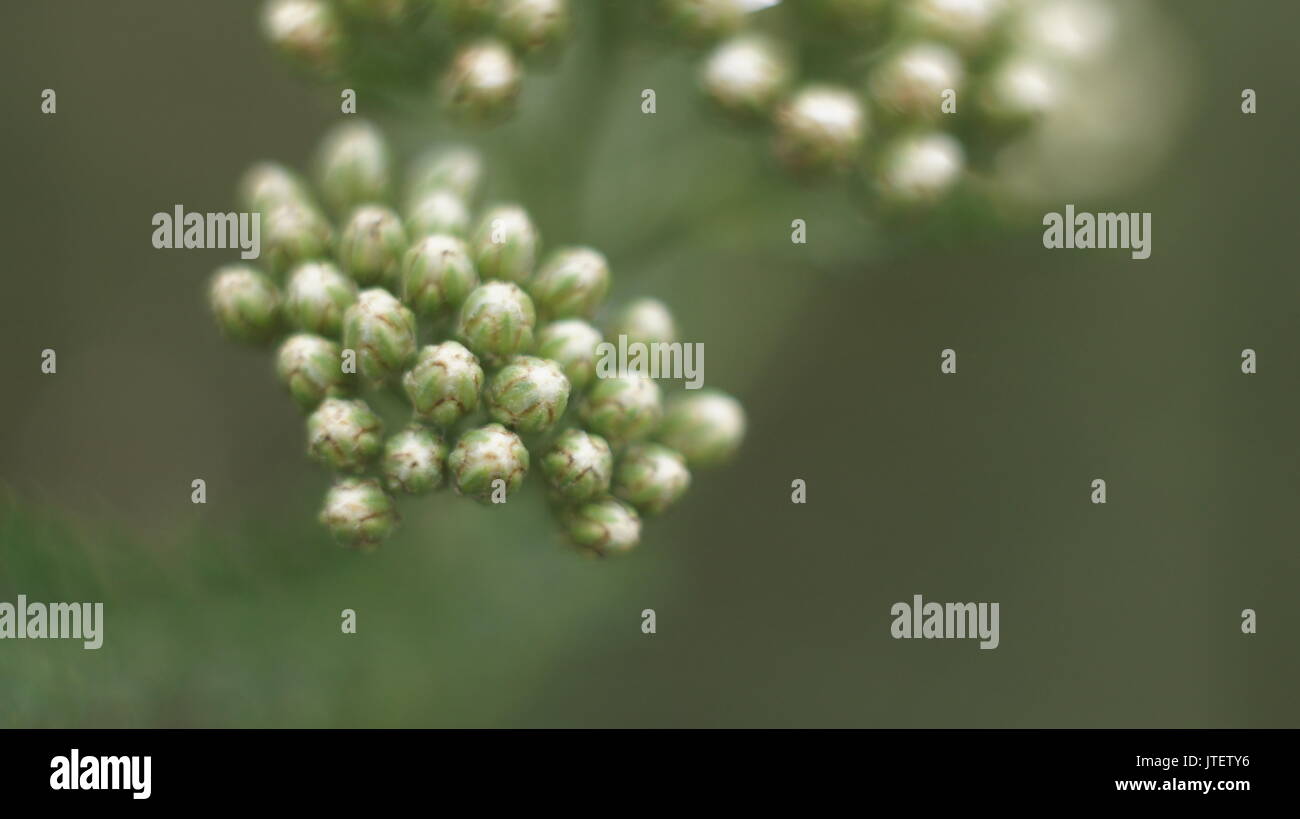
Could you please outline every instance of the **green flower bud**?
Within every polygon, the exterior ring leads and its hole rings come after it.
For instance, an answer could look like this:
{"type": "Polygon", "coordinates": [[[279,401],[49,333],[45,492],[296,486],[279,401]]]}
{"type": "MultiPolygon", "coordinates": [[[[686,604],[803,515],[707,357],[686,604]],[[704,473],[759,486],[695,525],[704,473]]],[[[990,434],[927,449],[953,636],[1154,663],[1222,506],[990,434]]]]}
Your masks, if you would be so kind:
{"type": "Polygon", "coordinates": [[[448,341],[422,348],[413,367],[403,377],[403,386],[417,418],[447,429],[478,408],[480,391],[484,380],[484,375],[477,359],[468,349],[454,341],[448,341]]]}
{"type": "Polygon", "coordinates": [[[541,466],[552,488],[565,500],[575,502],[587,501],[605,494],[609,488],[613,463],[611,450],[607,442],[602,438],[579,429],[569,429],[559,435],[541,460],[541,466]]]}
{"type": "Polygon", "coordinates": [[[885,111],[896,117],[932,121],[940,118],[944,92],[948,90],[960,91],[964,80],[964,71],[960,57],[947,46],[918,41],[891,55],[872,71],[868,83],[871,98],[885,111]]]}
{"type": "Polygon", "coordinates": [[[742,27],[748,7],[747,0],[663,0],[663,5],[669,24],[690,40],[712,39],[736,32],[742,27]]]}
{"type": "Polygon", "coordinates": [[[641,520],[634,508],[614,498],[606,498],[587,503],[567,510],[563,513],[564,526],[569,537],[576,546],[591,555],[601,557],[611,554],[628,552],[640,542],[641,520]]]}
{"type": "Polygon", "coordinates": [[[489,500],[494,490],[493,482],[499,479],[504,481],[507,496],[519,488],[529,468],[529,453],[517,435],[499,424],[495,423],[467,431],[458,441],[447,462],[457,493],[484,501],[489,500]]]}
{"type": "Polygon", "coordinates": [[[791,77],[790,61],[787,55],[770,39],[761,35],[747,34],[734,37],[721,44],[709,55],[701,70],[700,82],[707,96],[729,114],[755,118],[767,112],[786,89],[791,77]]]}
{"type": "Polygon", "coordinates": [[[537,355],[542,358],[549,359],[560,365],[574,392],[579,392],[585,389],[594,377],[596,364],[596,348],[603,340],[599,331],[588,323],[579,319],[566,319],[545,325],[537,334],[537,355]]]}
{"type": "Polygon", "coordinates": [[[343,347],[356,351],[359,373],[370,382],[379,383],[404,370],[415,356],[417,344],[415,319],[413,313],[386,290],[375,288],[361,292],[355,304],[348,308],[343,318],[343,347]]]}
{"type": "Polygon", "coordinates": [[[925,36],[937,38],[953,44],[967,52],[976,52],[989,44],[1001,23],[1007,10],[1007,0],[909,0],[902,6],[901,15],[903,24],[925,36]]]}
{"type": "Polygon", "coordinates": [[[459,312],[456,334],[477,355],[492,364],[501,362],[516,354],[529,350],[533,343],[533,332],[536,316],[532,301],[526,293],[513,283],[498,281],[490,281],[481,285],[469,294],[459,312]]]}
{"type": "Polygon", "coordinates": [[[463,120],[484,124],[498,121],[513,110],[522,84],[522,72],[514,56],[506,46],[496,41],[488,40],[465,46],[454,57],[443,80],[443,96],[452,112],[463,120]]]}
{"type": "Polygon", "coordinates": [[[684,457],[673,450],[657,444],[633,444],[622,454],[613,478],[613,494],[632,504],[643,515],[651,516],[660,514],[682,496],[690,485],[690,476],[684,457]]]}
{"type": "Polygon", "coordinates": [[[323,138],[316,162],[317,184],[327,203],[339,213],[344,213],[362,204],[388,201],[391,175],[391,158],[384,137],[377,127],[365,121],[349,121],[334,128],[323,138]]]}
{"type": "Polygon", "coordinates": [[[321,213],[312,206],[302,202],[286,201],[272,206],[262,221],[262,255],[273,272],[280,274],[305,261],[327,258],[330,254],[334,234],[329,223],[321,213]]]}
{"type": "Polygon", "coordinates": [[[380,285],[396,281],[400,264],[407,247],[407,235],[397,214],[387,207],[378,205],[363,205],[353,212],[340,238],[338,257],[348,274],[361,286],[380,285]]]}
{"type": "Polygon", "coordinates": [[[238,188],[239,199],[247,210],[256,212],[265,213],[277,206],[286,203],[312,207],[312,197],[305,183],[294,173],[283,166],[272,162],[261,162],[251,167],[241,179],[238,188]]]}
{"type": "Polygon", "coordinates": [[[263,9],[262,28],[264,35],[276,50],[293,61],[322,74],[331,74],[338,69],[342,52],[344,36],[342,27],[330,5],[322,0],[270,0],[263,9]]]}
{"type": "Polygon", "coordinates": [[[552,361],[530,356],[516,356],[491,378],[483,399],[493,419],[526,433],[541,432],[553,426],[567,408],[570,386],[559,365],[552,361]]]}
{"type": "Polygon", "coordinates": [[[260,272],[245,266],[228,266],[218,270],[212,280],[209,291],[210,305],[219,327],[226,336],[239,341],[259,343],[272,339],[279,332],[281,303],[280,295],[272,281],[260,272]]]}
{"type": "Polygon", "coordinates": [[[422,154],[412,165],[408,178],[408,204],[415,204],[428,192],[446,190],[456,195],[464,202],[471,202],[477,193],[483,176],[483,160],[479,151],[467,146],[450,146],[433,149],[422,154]]]}
{"type": "Polygon", "coordinates": [[[492,208],[483,214],[472,238],[472,251],[479,274],[485,279],[497,279],[522,283],[532,274],[540,241],[540,236],[524,208],[513,205],[505,205],[492,208]]]}
{"type": "Polygon", "coordinates": [[[641,298],[630,303],[617,313],[609,326],[607,336],[612,341],[616,341],[621,334],[627,336],[628,343],[671,343],[677,341],[677,331],[671,312],[661,301],[651,298],[641,298]]]}
{"type": "Polygon", "coordinates": [[[286,287],[285,312],[291,324],[296,328],[319,335],[335,337],[339,334],[344,313],[357,299],[357,285],[329,262],[308,262],[300,265],[291,272],[286,287]]]}
{"type": "Polygon", "coordinates": [[[964,164],[963,152],[960,143],[951,136],[939,133],[904,136],[884,151],[878,171],[878,185],[882,198],[891,203],[905,206],[933,204],[943,198],[960,178],[964,164]]]}
{"type": "Polygon", "coordinates": [[[730,459],[738,449],[744,437],[746,423],[743,408],[734,398],[715,390],[706,390],[684,396],[669,404],[657,437],[660,442],[682,454],[692,468],[718,465],[730,459]]]}
{"type": "Polygon", "coordinates": [[[568,2],[564,0],[501,0],[497,13],[497,26],[499,34],[520,53],[526,56],[535,56],[555,49],[556,45],[567,37],[570,25],[568,2]]]}
{"type": "Polygon", "coordinates": [[[427,192],[409,208],[406,223],[407,229],[412,238],[430,234],[445,234],[463,238],[468,230],[470,219],[469,210],[459,196],[449,190],[435,190],[427,192]]]}
{"type": "Polygon", "coordinates": [[[411,425],[391,436],[385,443],[381,470],[385,486],[391,491],[414,495],[429,492],[441,484],[447,449],[441,437],[420,425],[411,425]]]}
{"type": "Polygon", "coordinates": [[[867,128],[867,115],[858,98],[850,91],[828,86],[808,86],[777,108],[774,117],[776,131],[775,150],[778,158],[792,170],[817,172],[846,167],[856,158],[863,145],[867,128]]]}
{"type": "Polygon", "coordinates": [[[400,521],[394,500],[385,493],[378,481],[372,478],[343,478],[334,484],[328,492],[320,516],[321,523],[328,527],[335,538],[343,545],[363,551],[371,551],[392,534],[400,521]]]}
{"type": "Polygon", "coordinates": [[[308,454],[312,459],[333,470],[345,472],[360,472],[366,469],[380,452],[382,437],[382,423],[364,401],[358,399],[326,398],[307,419],[307,440],[308,454]]]}
{"type": "Polygon", "coordinates": [[[640,374],[628,372],[609,378],[597,378],[580,409],[580,416],[587,427],[604,437],[615,447],[646,437],[658,427],[663,415],[661,391],[654,381],[640,374]]]}
{"type": "Polygon", "coordinates": [[[283,342],[277,353],[276,370],[280,379],[287,387],[294,400],[304,409],[311,409],[327,398],[341,397],[347,393],[347,379],[341,368],[340,349],[336,343],[320,336],[302,333],[291,336],[283,342]]]}
{"type": "Polygon", "coordinates": [[[470,258],[466,244],[456,237],[444,235],[430,235],[418,240],[407,253],[402,264],[400,280],[403,300],[420,316],[437,317],[459,308],[468,296],[479,284],[478,277],[470,258]]]}
{"type": "Polygon", "coordinates": [[[994,68],[985,79],[978,100],[984,115],[1001,126],[1022,127],[1044,117],[1059,105],[1061,94],[1060,78],[1046,64],[1027,57],[1010,57],[994,68]]]}
{"type": "Polygon", "coordinates": [[[529,288],[539,313],[546,318],[590,317],[604,300],[610,285],[610,273],[605,256],[594,249],[583,247],[557,249],[539,269],[529,288]]]}

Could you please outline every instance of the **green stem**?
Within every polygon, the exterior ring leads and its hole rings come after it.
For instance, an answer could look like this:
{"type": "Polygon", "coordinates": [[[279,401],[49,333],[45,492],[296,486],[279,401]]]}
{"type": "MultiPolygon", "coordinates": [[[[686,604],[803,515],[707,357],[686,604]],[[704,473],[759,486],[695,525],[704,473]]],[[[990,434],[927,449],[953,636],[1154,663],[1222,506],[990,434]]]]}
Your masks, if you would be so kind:
{"type": "MultiPolygon", "coordinates": [[[[583,93],[572,94],[569,115],[556,123],[556,138],[551,141],[559,154],[566,155],[569,168],[566,178],[570,184],[562,188],[570,193],[563,204],[568,214],[583,214],[582,203],[590,201],[589,192],[597,164],[591,160],[605,140],[609,130],[609,116],[617,83],[617,15],[612,15],[606,2],[597,0],[588,4],[592,22],[592,40],[585,49],[579,75],[585,78],[583,93]],[[577,130],[579,140],[571,139],[574,123],[582,123],[577,130]]],[[[586,235],[585,215],[579,222],[570,226],[577,235],[586,235]]]]}

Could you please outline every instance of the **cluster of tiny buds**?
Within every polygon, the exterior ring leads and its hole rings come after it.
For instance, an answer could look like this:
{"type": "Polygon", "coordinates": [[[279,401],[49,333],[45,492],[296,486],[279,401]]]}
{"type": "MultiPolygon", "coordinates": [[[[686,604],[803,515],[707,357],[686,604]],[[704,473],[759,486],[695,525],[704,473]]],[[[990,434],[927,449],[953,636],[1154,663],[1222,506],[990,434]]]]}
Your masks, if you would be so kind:
{"type": "Polygon", "coordinates": [[[445,485],[458,494],[491,504],[504,502],[522,487],[536,452],[556,516],[571,541],[590,555],[628,551],[640,540],[642,518],[659,515],[679,499],[691,482],[690,470],[723,464],[737,452],[745,433],[745,415],[738,401],[716,390],[684,391],[666,402],[659,383],[640,372],[598,368],[599,347],[608,339],[676,343],[677,325],[665,304],[646,297],[607,312],[610,271],[604,255],[589,247],[558,247],[543,256],[539,232],[526,210],[514,204],[492,205],[470,219],[483,169],[481,157],[468,147],[437,147],[412,164],[403,191],[394,191],[388,145],[377,128],[353,121],[326,135],[315,166],[315,190],[290,169],[267,162],[253,167],[239,185],[244,206],[262,214],[271,251],[262,270],[243,264],[217,270],[208,294],[218,325],[229,338],[278,346],[274,370],[306,418],[308,456],[337,475],[319,517],[341,543],[363,550],[377,546],[398,525],[397,497],[427,494],[445,485]],[[406,416],[391,435],[372,402],[399,396],[406,416]]]}
{"type": "MultiPolygon", "coordinates": [[[[685,43],[704,48],[697,82],[707,98],[731,120],[766,127],[776,160],[802,178],[855,174],[873,203],[904,211],[937,204],[965,182],[995,173],[999,151],[1027,135],[1062,103],[1069,75],[1107,48],[1116,21],[1111,0],[683,0],[644,0],[685,43]]],[[[453,119],[487,125],[505,120],[516,109],[526,65],[545,67],[570,38],[574,13],[568,0],[268,0],[263,16],[264,33],[278,51],[319,74],[343,82],[372,64],[397,67],[381,82],[389,87],[422,75],[422,61],[436,52],[437,94],[453,119]]],[[[430,200],[423,216],[433,225],[464,218],[451,203],[430,200]]]]}
{"type": "Polygon", "coordinates": [[[466,122],[493,123],[512,113],[523,83],[525,61],[533,66],[546,65],[568,40],[570,25],[569,0],[267,0],[262,17],[263,33],[277,51],[321,78],[346,81],[363,73],[377,51],[385,52],[383,62],[396,62],[400,73],[418,72],[425,56],[451,41],[455,44],[440,62],[441,75],[436,84],[443,105],[466,122]]]}
{"type": "Polygon", "coordinates": [[[710,44],[699,70],[699,85],[708,99],[731,119],[770,126],[774,154],[784,166],[805,177],[857,171],[876,200],[893,209],[932,205],[950,194],[974,170],[986,170],[998,148],[1025,134],[1060,103],[1064,70],[1096,55],[1105,45],[1113,16],[1107,0],[806,0],[771,12],[798,16],[803,26],[787,26],[788,17],[769,20],[761,11],[780,3],[755,0],[664,0],[670,22],[690,41],[710,44]],[[797,65],[813,51],[820,76],[800,79],[797,65]],[[820,32],[817,37],[799,36],[811,27],[820,32]]]}

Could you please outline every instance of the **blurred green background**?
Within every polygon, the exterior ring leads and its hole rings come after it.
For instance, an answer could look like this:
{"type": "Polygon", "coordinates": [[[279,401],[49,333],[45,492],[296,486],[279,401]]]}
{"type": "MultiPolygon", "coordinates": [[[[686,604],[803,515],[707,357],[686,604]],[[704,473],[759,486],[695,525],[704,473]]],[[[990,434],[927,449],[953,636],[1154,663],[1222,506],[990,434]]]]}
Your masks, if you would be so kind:
{"type": "MultiPolygon", "coordinates": [[[[1260,2],[1229,10],[1212,0],[1163,3],[1187,93],[1176,143],[1149,181],[1081,208],[1154,212],[1153,257],[1042,250],[1038,210],[1023,231],[944,230],[900,253],[856,213],[849,191],[798,187],[771,173],[763,141],[713,124],[691,91],[691,63],[652,42],[618,49],[586,28],[552,77],[530,78],[519,119],[478,140],[490,153],[489,198],[517,198],[533,212],[548,245],[588,242],[610,255],[618,299],[653,293],[671,304],[688,339],[706,344],[706,382],[739,395],[749,412],[750,436],[736,463],[697,477],[689,495],[627,558],[591,562],[564,551],[535,492],[494,510],[444,495],[404,505],[404,529],[371,557],[341,551],[314,522],[327,479],[305,460],[301,417],[273,378],[268,355],[223,342],[204,304],[207,276],[234,252],[153,250],[150,217],[159,210],[232,210],[237,175],[263,157],[304,168],[322,130],[339,120],[337,92],[298,80],[257,39],[254,2],[52,0],[6,4],[0,15],[4,254],[0,362],[0,600],[104,601],[105,647],[85,652],[76,641],[0,641],[0,726],[1297,726],[1300,451],[1294,136],[1299,126],[1294,4],[1260,2]],[[918,593],[933,601],[999,601],[1002,646],[889,638],[890,605],[918,593]],[[958,350],[959,375],[939,376],[939,350],[958,350]],[[1241,88],[1258,90],[1260,114],[1239,114],[1241,88]],[[1259,375],[1239,373],[1241,348],[1259,351],[1259,375]],[[809,245],[789,244],[792,218],[809,221],[809,245]],[[1109,503],[1089,504],[1092,478],[1108,480],[1109,503]],[[640,89],[658,90],[658,114],[640,114],[640,89]],[[57,349],[58,375],[40,374],[40,350],[57,349]],[[1241,609],[1258,611],[1259,634],[1240,634],[1241,609]],[[808,481],[808,505],[788,502],[792,479],[808,481]],[[58,91],[58,114],[39,113],[41,89],[58,91]],[[189,503],[194,477],[208,481],[207,506],[189,503]],[[343,608],[357,610],[359,634],[339,633],[343,608]],[[658,634],[640,633],[641,609],[657,610],[658,634]]],[[[433,108],[393,120],[362,98],[359,112],[384,124],[405,154],[443,136],[433,108]]]]}

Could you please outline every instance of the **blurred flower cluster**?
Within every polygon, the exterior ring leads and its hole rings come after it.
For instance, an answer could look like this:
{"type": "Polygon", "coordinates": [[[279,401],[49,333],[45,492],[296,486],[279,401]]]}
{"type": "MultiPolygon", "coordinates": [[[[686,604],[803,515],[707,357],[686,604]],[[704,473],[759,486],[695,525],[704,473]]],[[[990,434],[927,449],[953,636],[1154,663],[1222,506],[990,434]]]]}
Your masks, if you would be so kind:
{"type": "Polygon", "coordinates": [[[1111,46],[1116,17],[1110,0],[808,0],[796,3],[767,0],[664,0],[683,43],[703,46],[697,81],[706,97],[732,120],[769,131],[773,154],[784,167],[804,179],[846,174],[855,177],[873,204],[887,211],[935,204],[967,179],[991,171],[1003,150],[1029,137],[1068,102],[1077,84],[1087,84],[1090,64],[1111,46]]]}
{"type": "MultiPolygon", "coordinates": [[[[602,52],[635,50],[697,60],[697,85],[725,120],[766,136],[779,163],[804,181],[848,177],[872,211],[905,211],[935,205],[963,185],[979,193],[1035,193],[1032,175],[1119,183],[1110,159],[1124,162],[1164,107],[1151,76],[1116,77],[1116,66],[1132,63],[1117,52],[1124,28],[1140,33],[1152,23],[1132,13],[1141,3],[1120,4],[1117,0],[625,0],[615,4],[580,0],[269,0],[263,28],[276,49],[326,79],[364,83],[383,95],[433,94],[453,122],[493,125],[511,117],[526,69],[545,70],[563,61],[565,48],[581,32],[602,40],[602,52]],[[1057,171],[1064,145],[1076,150],[1081,131],[1106,148],[1105,156],[1092,151],[1073,171],[1057,171]],[[1134,119],[1118,83],[1138,84],[1151,114],[1134,119]],[[619,17],[623,25],[601,24],[601,17],[619,17]]],[[[411,95],[395,107],[410,114],[411,95]]]]}
{"type": "Polygon", "coordinates": [[[398,523],[396,496],[426,494],[447,483],[457,493],[489,504],[506,502],[539,464],[556,516],[573,544],[593,554],[626,551],[639,542],[642,517],[660,514],[686,492],[694,468],[722,464],[736,452],[745,432],[745,414],[736,400],[716,390],[684,391],[666,402],[660,384],[638,370],[598,368],[599,347],[606,338],[672,345],[678,338],[672,314],[659,300],[642,298],[613,311],[605,308],[611,273],[604,255],[589,247],[556,247],[543,257],[540,236],[526,209],[502,203],[471,214],[484,168],[480,155],[468,147],[437,147],[415,160],[398,186],[389,147],[377,127],[355,120],[330,131],[322,142],[315,169],[316,192],[298,174],[276,163],[252,167],[239,185],[243,207],[262,215],[263,269],[238,264],[218,270],[208,291],[212,310],[226,336],[251,343],[277,344],[275,371],[305,413],[308,456],[339,476],[326,497],[320,519],[348,546],[373,549],[398,523]],[[400,428],[386,436],[378,404],[401,406],[400,428]]]}
{"type": "Polygon", "coordinates": [[[553,60],[566,40],[569,27],[568,0],[268,0],[262,15],[263,34],[282,55],[322,80],[343,80],[381,89],[420,89],[436,78],[437,93],[448,112],[467,122],[492,123],[512,113],[524,79],[524,62],[540,67],[553,60]]]}

